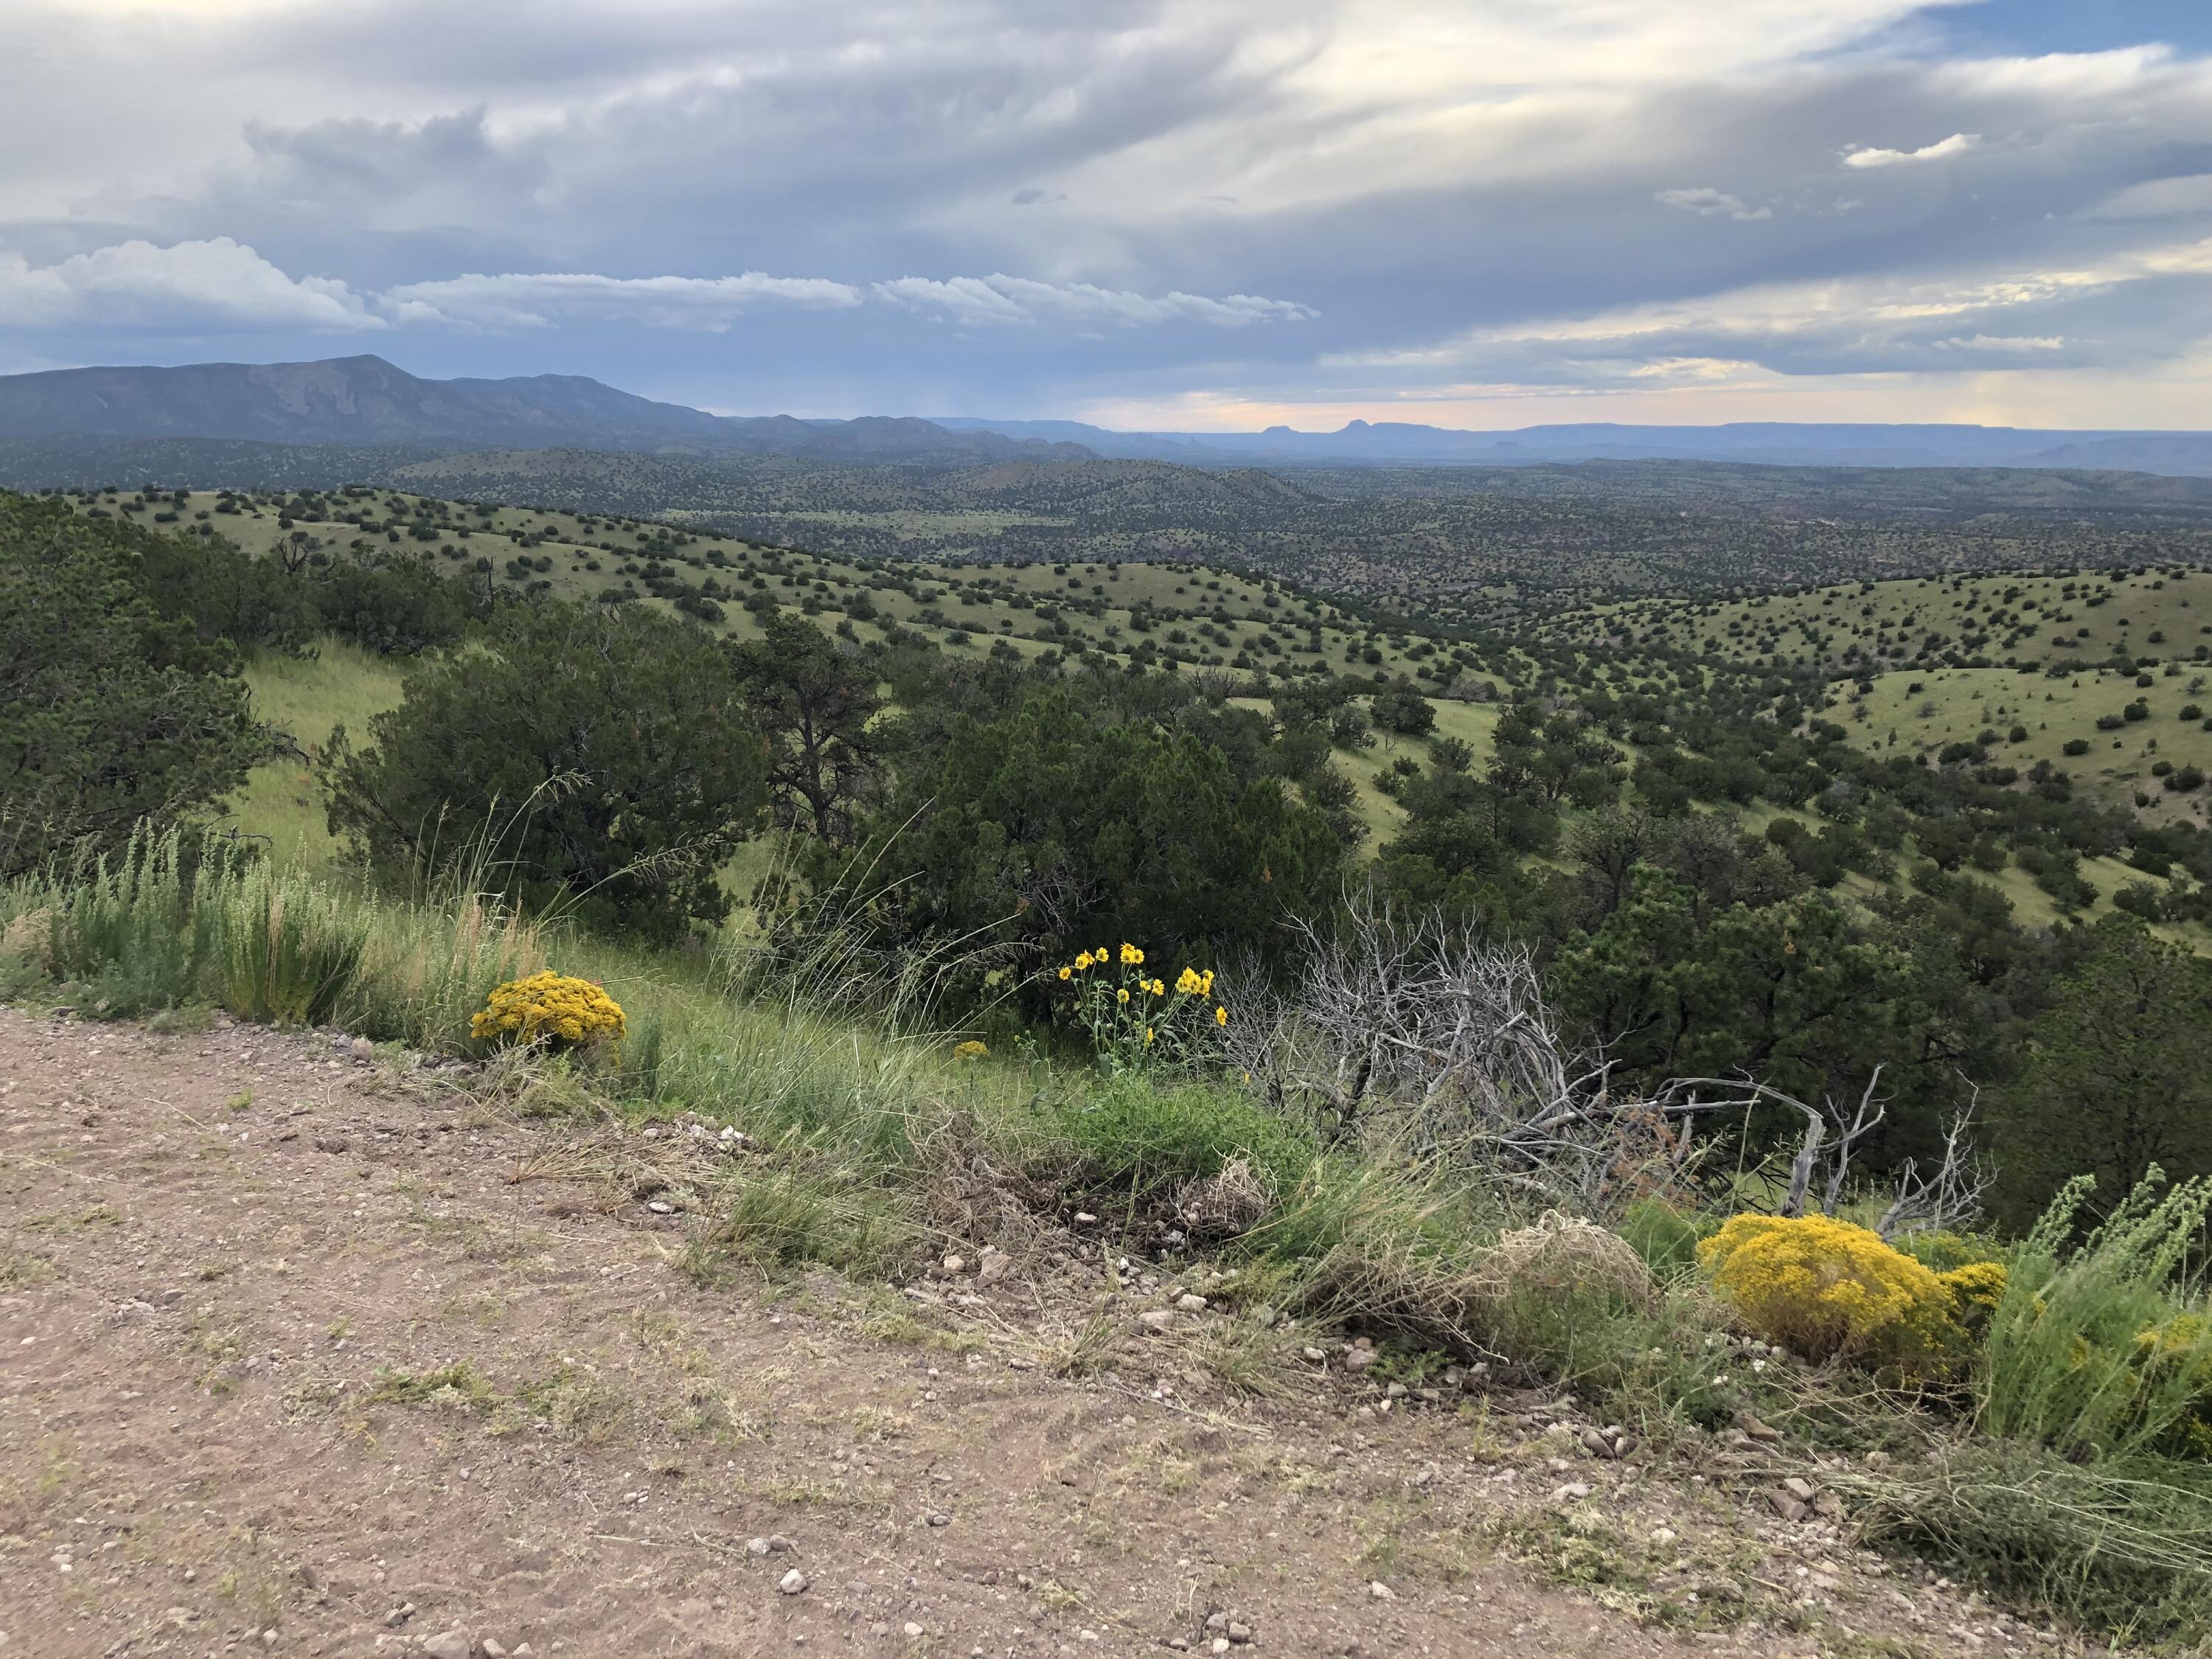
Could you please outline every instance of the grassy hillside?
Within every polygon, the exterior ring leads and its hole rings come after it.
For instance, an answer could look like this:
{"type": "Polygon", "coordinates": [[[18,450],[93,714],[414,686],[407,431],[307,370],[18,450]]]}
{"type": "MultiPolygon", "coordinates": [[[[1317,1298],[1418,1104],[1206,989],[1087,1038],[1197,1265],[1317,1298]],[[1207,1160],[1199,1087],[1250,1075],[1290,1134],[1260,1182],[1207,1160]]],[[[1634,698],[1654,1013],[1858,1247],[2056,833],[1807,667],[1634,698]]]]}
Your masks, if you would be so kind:
{"type": "MultiPolygon", "coordinates": [[[[405,663],[376,656],[341,641],[326,639],[307,658],[260,653],[246,665],[256,714],[283,731],[298,747],[311,755],[327,741],[334,726],[342,723],[358,733],[374,714],[398,705],[405,663]]],[[[267,836],[276,855],[288,861],[316,866],[330,863],[337,851],[306,756],[289,752],[255,769],[244,787],[224,802],[223,813],[241,833],[267,836]]]]}
{"type": "Polygon", "coordinates": [[[2003,573],[1863,582],[1724,600],[1639,599],[1565,613],[1545,626],[1545,635],[1580,644],[1689,650],[1749,666],[1809,669],[1830,674],[1877,673],[1887,669],[1954,664],[1979,658],[1996,665],[2094,663],[2119,655],[2161,661],[2212,659],[2212,583],[2203,571],[2176,566],[2049,574],[2003,573]]]}
{"type": "Polygon", "coordinates": [[[757,636],[761,624],[742,605],[751,593],[841,630],[907,629],[957,655],[983,656],[998,645],[1028,656],[1079,649],[1124,656],[1140,647],[1190,668],[1313,667],[1412,675],[1442,690],[1455,675],[1449,644],[1365,618],[1354,608],[1267,580],[1180,562],[954,564],[846,558],[761,545],[704,530],[592,514],[468,503],[364,488],[307,498],[211,492],[77,496],[78,509],[188,532],[217,533],[259,555],[302,537],[327,556],[379,549],[422,552],[515,592],[541,591],[588,602],[615,594],[672,611],[687,592],[712,601],[707,625],[726,636],[757,636]]]}

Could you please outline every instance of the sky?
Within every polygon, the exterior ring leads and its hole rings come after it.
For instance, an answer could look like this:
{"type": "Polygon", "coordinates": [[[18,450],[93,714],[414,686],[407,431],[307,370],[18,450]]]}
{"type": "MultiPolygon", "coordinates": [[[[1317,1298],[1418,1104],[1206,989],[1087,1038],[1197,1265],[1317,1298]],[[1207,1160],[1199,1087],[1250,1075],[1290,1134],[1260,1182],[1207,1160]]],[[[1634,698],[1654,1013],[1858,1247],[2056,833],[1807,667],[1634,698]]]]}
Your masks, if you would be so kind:
{"type": "Polygon", "coordinates": [[[2212,428],[2212,0],[10,0],[0,117],[0,373],[100,363],[301,360],[372,352],[425,376],[572,374],[720,412],[1065,417],[1126,428],[1327,429],[1353,417],[1489,428],[1560,422],[1951,421],[2068,428],[2212,428]]]}

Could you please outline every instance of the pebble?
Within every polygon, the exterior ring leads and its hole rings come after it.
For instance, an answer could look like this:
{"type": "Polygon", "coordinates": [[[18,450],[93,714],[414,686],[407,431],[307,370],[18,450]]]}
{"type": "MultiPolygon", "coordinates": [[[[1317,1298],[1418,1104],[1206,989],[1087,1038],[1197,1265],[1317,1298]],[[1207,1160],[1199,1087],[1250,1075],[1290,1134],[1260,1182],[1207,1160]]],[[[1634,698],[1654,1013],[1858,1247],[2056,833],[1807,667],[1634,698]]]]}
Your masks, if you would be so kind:
{"type": "Polygon", "coordinates": [[[1395,1593],[1385,1583],[1379,1581],[1370,1581],[1368,1589],[1370,1598],[1378,1601],[1390,1601],[1395,1599],[1395,1593]]]}
{"type": "Polygon", "coordinates": [[[1176,1306],[1182,1311],[1194,1314],[1205,1312],[1208,1305],[1207,1297],[1194,1293],[1186,1293],[1176,1298],[1176,1306]]]}
{"type": "Polygon", "coordinates": [[[1139,1324],[1150,1332],[1164,1332],[1171,1329],[1176,1321],[1176,1315],[1172,1310],[1152,1310],[1139,1315],[1139,1324]]]}
{"type": "Polygon", "coordinates": [[[803,1571],[794,1567],[787,1571],[779,1582],[778,1589],[785,1595],[796,1595],[808,1589],[809,1580],[803,1571]]]}
{"type": "Polygon", "coordinates": [[[471,1637],[465,1631],[457,1627],[430,1637],[422,1643],[422,1651],[427,1659],[471,1659],[473,1645],[471,1637]]]}

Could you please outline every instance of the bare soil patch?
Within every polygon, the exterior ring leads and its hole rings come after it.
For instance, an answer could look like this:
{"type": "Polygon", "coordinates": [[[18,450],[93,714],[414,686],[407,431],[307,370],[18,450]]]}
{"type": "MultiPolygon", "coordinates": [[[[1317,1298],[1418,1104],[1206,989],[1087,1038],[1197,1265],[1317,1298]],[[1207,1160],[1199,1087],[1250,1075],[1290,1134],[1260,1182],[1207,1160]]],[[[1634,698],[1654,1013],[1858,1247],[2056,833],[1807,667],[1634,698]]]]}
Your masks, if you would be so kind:
{"type": "Polygon", "coordinates": [[[1291,1655],[1999,1654],[2079,1646],[1851,1547],[1833,1519],[1785,1520],[1717,1460],[1708,1478],[1678,1457],[1608,1458],[1565,1402],[1505,1393],[1391,1401],[1383,1383],[1315,1367],[1284,1401],[1237,1398],[1185,1361],[1208,1315],[1153,1336],[1086,1277],[1096,1240],[1023,1252],[1010,1272],[891,1289],[820,1275],[705,1289],[679,1271],[688,1218],[595,1178],[611,1139],[656,1157],[666,1133],[527,1122],[389,1057],[356,1058],[348,1040],[228,1024],[171,1035],[0,1010],[0,1656],[459,1655],[1130,1654],[1229,1648],[1291,1655]],[[1098,1370],[1054,1374],[1079,1346],[1098,1370]]]}

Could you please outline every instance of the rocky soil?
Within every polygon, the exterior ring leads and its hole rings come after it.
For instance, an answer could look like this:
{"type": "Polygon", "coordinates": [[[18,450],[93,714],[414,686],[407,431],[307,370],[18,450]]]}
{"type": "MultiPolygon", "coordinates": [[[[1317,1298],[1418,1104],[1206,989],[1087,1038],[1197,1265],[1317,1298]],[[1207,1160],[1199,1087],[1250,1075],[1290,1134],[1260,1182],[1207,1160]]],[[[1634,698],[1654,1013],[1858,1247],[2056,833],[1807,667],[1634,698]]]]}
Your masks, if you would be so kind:
{"type": "Polygon", "coordinates": [[[859,1285],[824,1273],[703,1285],[682,1270],[688,1228],[683,1168],[750,1154],[714,1127],[532,1122],[474,1074],[322,1034],[294,1036],[226,1023],[167,1034],[0,1010],[0,1659],[277,1654],[368,1656],[1127,1655],[1164,1652],[1342,1655],[1984,1654],[2078,1650],[2072,1638],[1995,1612],[1917,1565],[1861,1551],[1815,1477],[1784,1489],[1753,1436],[1663,1451],[1551,1395],[1513,1393],[1465,1371],[1390,1383],[1341,1333],[1297,1333],[1258,1399],[1225,1385],[1217,1286],[1146,1269],[1096,1217],[1061,1217],[1005,1242],[948,1238],[938,1268],[912,1286],[859,1285]]]}

